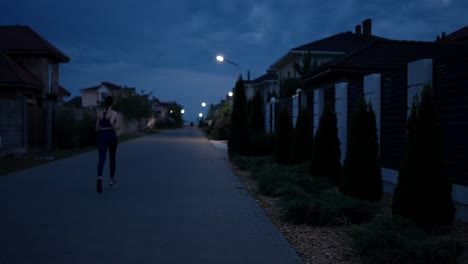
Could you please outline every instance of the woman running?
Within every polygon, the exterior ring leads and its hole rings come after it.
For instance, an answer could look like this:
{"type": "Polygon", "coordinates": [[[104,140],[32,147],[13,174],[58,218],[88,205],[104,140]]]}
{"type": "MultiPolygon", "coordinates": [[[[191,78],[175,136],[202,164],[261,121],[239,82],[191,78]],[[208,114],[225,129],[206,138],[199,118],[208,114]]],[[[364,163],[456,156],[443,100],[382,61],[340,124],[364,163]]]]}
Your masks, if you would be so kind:
{"type": "Polygon", "coordinates": [[[111,188],[115,183],[115,178],[114,180],[116,165],[115,159],[116,157],[116,151],[118,143],[117,138],[116,132],[117,126],[117,112],[113,111],[111,107],[113,103],[113,99],[110,95],[105,98],[105,110],[98,112],[97,116],[96,125],[96,131],[99,133],[98,138],[98,144],[97,144],[99,156],[99,160],[97,168],[98,175],[97,182],[97,192],[101,194],[103,190],[102,185],[102,177],[103,169],[106,157],[107,149],[109,150],[110,170],[110,184],[111,188]]]}

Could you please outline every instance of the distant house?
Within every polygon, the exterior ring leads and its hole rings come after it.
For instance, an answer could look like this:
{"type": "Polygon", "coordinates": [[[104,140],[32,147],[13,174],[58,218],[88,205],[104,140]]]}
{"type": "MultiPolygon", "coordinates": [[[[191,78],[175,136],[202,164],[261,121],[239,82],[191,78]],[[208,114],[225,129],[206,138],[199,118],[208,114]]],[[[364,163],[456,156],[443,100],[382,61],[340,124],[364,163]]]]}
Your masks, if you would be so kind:
{"type": "Polygon", "coordinates": [[[81,97],[82,97],[81,101],[83,107],[93,107],[97,106],[109,95],[115,97],[122,94],[126,91],[131,93],[135,93],[135,88],[129,88],[118,85],[105,81],[99,85],[87,88],[81,89],[81,97]]]}
{"type": "Polygon", "coordinates": [[[263,75],[251,81],[245,81],[246,91],[246,96],[248,100],[252,99],[258,91],[262,94],[264,103],[268,101],[271,96],[275,95],[279,95],[278,75],[277,75],[276,71],[272,70],[267,70],[266,74],[263,75]]]}
{"type": "Polygon", "coordinates": [[[0,154],[8,151],[19,152],[24,152],[30,149],[51,149],[53,138],[53,115],[58,106],[63,104],[63,98],[71,95],[60,83],[60,64],[69,62],[70,58],[29,27],[18,26],[0,26],[0,150],[0,154]]]}
{"type": "Polygon", "coordinates": [[[19,96],[24,96],[28,98],[28,103],[33,106],[42,107],[45,101],[57,103],[63,103],[63,98],[71,94],[59,84],[60,63],[70,62],[69,58],[28,26],[0,26],[0,98],[7,99],[13,99],[19,96]]]}

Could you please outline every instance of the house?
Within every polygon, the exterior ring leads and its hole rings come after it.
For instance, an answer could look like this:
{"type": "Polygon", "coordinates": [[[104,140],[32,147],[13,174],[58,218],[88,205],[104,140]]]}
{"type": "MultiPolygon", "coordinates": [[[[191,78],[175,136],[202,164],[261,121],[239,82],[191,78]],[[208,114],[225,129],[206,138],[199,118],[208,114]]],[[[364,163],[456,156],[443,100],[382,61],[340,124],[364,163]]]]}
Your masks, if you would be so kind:
{"type": "Polygon", "coordinates": [[[106,81],[102,81],[99,85],[87,88],[81,89],[81,95],[82,107],[93,107],[97,106],[109,95],[115,97],[123,94],[127,92],[130,93],[135,93],[135,88],[131,88],[123,87],[106,81]]]}
{"type": "Polygon", "coordinates": [[[9,99],[15,98],[19,96],[24,96],[28,98],[28,103],[33,106],[42,107],[45,100],[57,103],[63,103],[63,98],[71,94],[59,84],[60,63],[70,62],[69,58],[28,26],[0,26],[0,58],[2,70],[0,76],[0,98],[9,99]]]}
{"type": "Polygon", "coordinates": [[[245,81],[246,91],[246,96],[247,100],[252,99],[257,92],[261,92],[263,99],[263,103],[267,102],[270,98],[275,95],[277,96],[279,93],[278,76],[276,71],[272,70],[268,70],[265,74],[251,81],[245,81]]]}
{"type": "Polygon", "coordinates": [[[6,152],[25,152],[32,149],[51,149],[52,145],[53,115],[57,107],[63,104],[63,98],[71,95],[60,83],[60,64],[69,62],[70,58],[29,27],[16,25],[17,26],[0,26],[0,138],[0,154],[6,152]]]}
{"type": "Polygon", "coordinates": [[[270,69],[276,71],[280,80],[290,78],[299,78],[301,77],[294,67],[295,64],[300,64],[305,55],[308,54],[311,56],[311,67],[318,66],[335,58],[353,51],[361,47],[365,44],[373,39],[385,39],[380,37],[372,35],[372,22],[370,18],[363,21],[362,25],[356,25],[354,33],[350,31],[337,34],[309,43],[297,47],[292,49],[280,58],[270,66],[270,69]]]}

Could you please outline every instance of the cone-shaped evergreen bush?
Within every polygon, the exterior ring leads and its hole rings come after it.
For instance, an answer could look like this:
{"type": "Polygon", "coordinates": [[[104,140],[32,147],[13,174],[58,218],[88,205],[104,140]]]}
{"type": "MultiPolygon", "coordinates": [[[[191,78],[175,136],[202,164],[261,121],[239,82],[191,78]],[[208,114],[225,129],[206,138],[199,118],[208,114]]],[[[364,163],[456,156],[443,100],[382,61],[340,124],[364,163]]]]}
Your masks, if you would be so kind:
{"type": "Polygon", "coordinates": [[[291,149],[293,133],[293,127],[291,118],[287,110],[285,109],[279,112],[278,127],[276,132],[275,139],[274,158],[277,163],[284,163],[282,164],[288,163],[291,149]]]}
{"type": "Polygon", "coordinates": [[[340,187],[340,191],[344,194],[363,200],[374,201],[380,200],[383,191],[382,180],[382,174],[379,162],[379,149],[375,114],[370,104],[366,104],[364,99],[360,98],[357,103],[351,119],[351,126],[347,151],[345,160],[343,165],[343,169],[340,187]]]}
{"type": "Polygon", "coordinates": [[[311,120],[309,116],[309,112],[305,109],[301,109],[297,118],[296,126],[294,132],[290,161],[291,164],[296,164],[305,162],[310,161],[311,154],[312,150],[313,136],[313,128],[311,120]]]}
{"type": "Polygon", "coordinates": [[[249,119],[250,123],[249,126],[250,132],[253,132],[264,131],[265,124],[264,117],[264,107],[262,95],[258,90],[251,102],[251,107],[249,115],[249,119]]]}
{"type": "Polygon", "coordinates": [[[230,154],[237,153],[237,154],[246,155],[248,154],[248,129],[247,106],[247,102],[245,93],[245,89],[242,77],[239,77],[234,90],[233,107],[231,115],[231,119],[230,130],[228,138],[228,150],[230,154]]]}
{"type": "Polygon", "coordinates": [[[337,120],[336,114],[330,105],[327,105],[324,110],[320,118],[319,125],[315,135],[311,158],[310,171],[311,175],[321,177],[326,177],[334,185],[338,185],[339,183],[341,168],[340,157],[341,159],[340,141],[338,137],[337,120]]]}
{"type": "Polygon", "coordinates": [[[444,172],[444,168],[442,156],[442,148],[440,130],[437,124],[435,105],[431,87],[427,85],[423,88],[420,101],[416,97],[413,103],[410,116],[407,125],[408,138],[407,155],[399,171],[398,183],[394,191],[393,202],[392,206],[393,214],[413,219],[422,227],[429,228],[439,225],[451,224],[454,218],[455,208],[451,197],[452,191],[452,185],[449,178],[444,172]]]}

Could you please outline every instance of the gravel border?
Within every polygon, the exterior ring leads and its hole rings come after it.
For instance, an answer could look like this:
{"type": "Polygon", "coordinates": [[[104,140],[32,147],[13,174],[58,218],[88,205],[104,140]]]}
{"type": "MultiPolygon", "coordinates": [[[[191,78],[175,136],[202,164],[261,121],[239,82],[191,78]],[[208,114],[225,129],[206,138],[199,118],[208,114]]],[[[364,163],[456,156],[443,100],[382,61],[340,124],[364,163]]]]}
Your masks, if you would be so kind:
{"type": "MultiPolygon", "coordinates": [[[[235,164],[231,163],[234,172],[245,187],[255,199],[259,205],[288,241],[300,256],[304,263],[311,264],[329,264],[333,263],[348,264],[356,264],[360,263],[360,257],[352,250],[352,242],[346,231],[347,226],[319,226],[297,225],[284,221],[281,217],[281,213],[275,205],[279,198],[268,197],[260,194],[255,182],[250,177],[250,172],[239,169],[235,164]]],[[[465,250],[462,262],[468,264],[468,223],[464,222],[456,221],[450,233],[432,238],[437,239],[452,239],[461,241],[465,245],[465,250]]],[[[391,196],[385,193],[383,200],[386,206],[383,210],[387,213],[391,213],[390,207],[391,203],[391,196]]]]}

